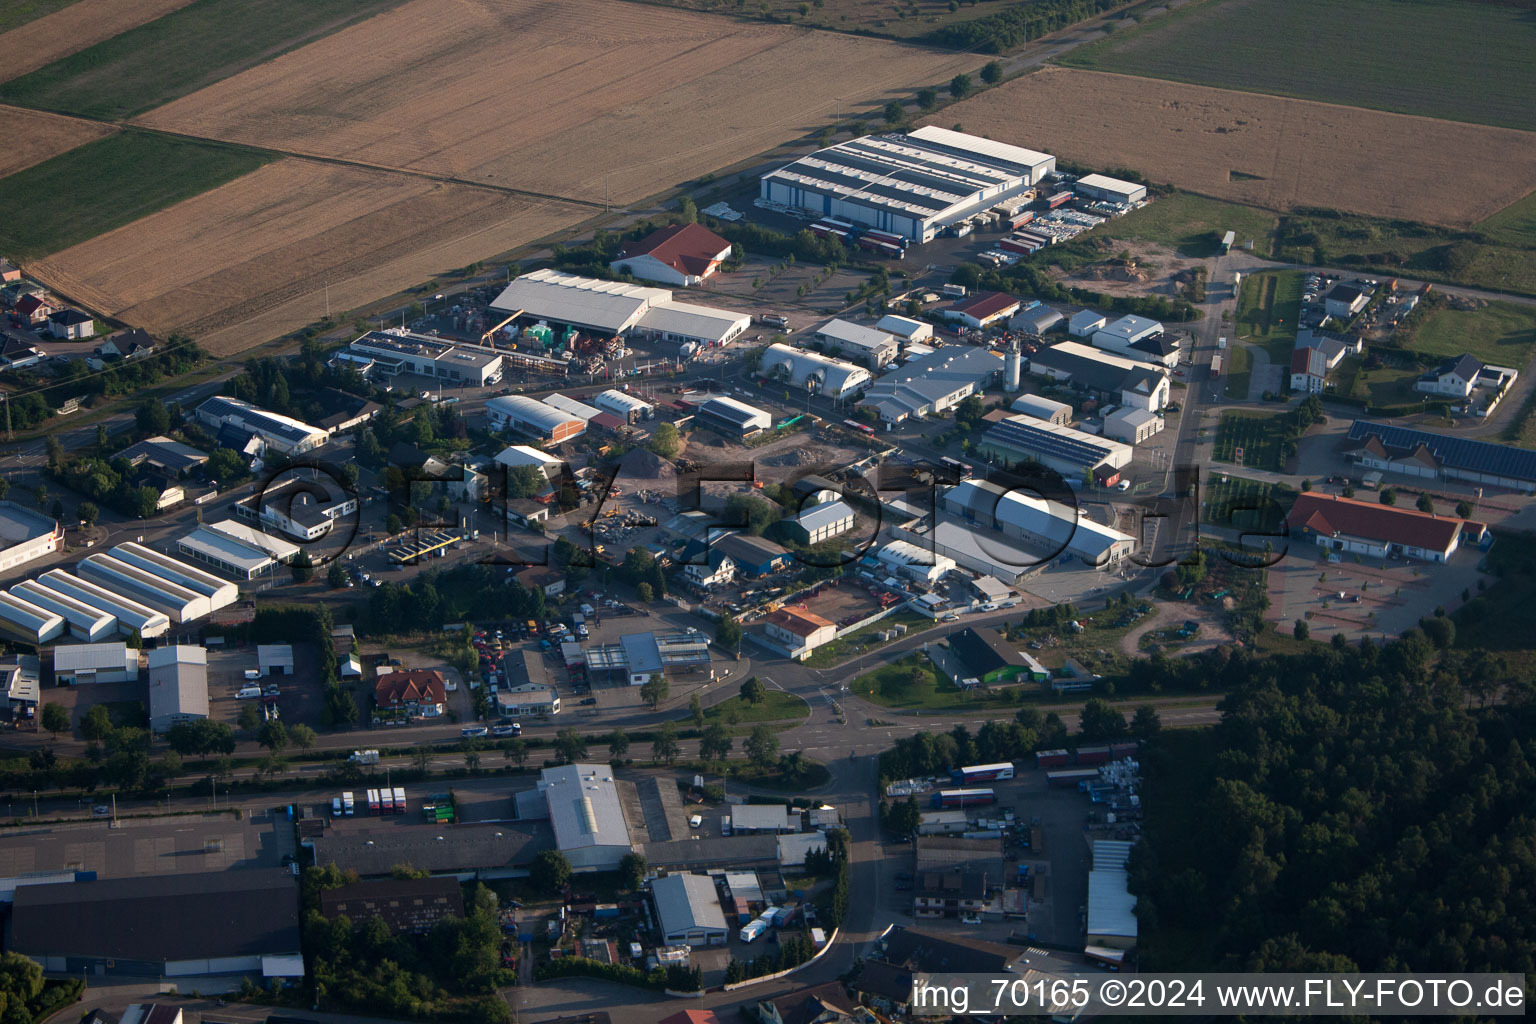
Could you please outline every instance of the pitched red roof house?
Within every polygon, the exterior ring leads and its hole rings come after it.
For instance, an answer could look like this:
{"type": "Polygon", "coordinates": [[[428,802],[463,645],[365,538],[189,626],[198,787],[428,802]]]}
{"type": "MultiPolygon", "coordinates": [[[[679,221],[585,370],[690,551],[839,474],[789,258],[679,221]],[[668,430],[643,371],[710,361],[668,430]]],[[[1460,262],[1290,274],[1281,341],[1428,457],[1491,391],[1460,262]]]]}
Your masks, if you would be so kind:
{"type": "Polygon", "coordinates": [[[43,299],[35,295],[26,295],[19,299],[14,307],[16,315],[22,320],[32,323],[42,322],[55,308],[43,299]]]}
{"type": "Polygon", "coordinates": [[[990,292],[978,292],[956,302],[942,311],[943,315],[949,319],[958,319],[976,326],[985,326],[994,321],[1011,315],[1018,310],[1021,304],[1017,298],[1002,292],[988,291],[990,292]]]}
{"type": "Polygon", "coordinates": [[[834,623],[821,616],[809,611],[796,609],[782,609],[769,614],[767,620],[800,637],[808,637],[825,628],[834,627],[834,623]]]}
{"type": "Polygon", "coordinates": [[[1323,546],[1335,546],[1338,550],[1375,554],[1394,553],[1440,561],[1447,559],[1456,549],[1463,534],[1475,541],[1481,538],[1486,528],[1483,523],[1409,509],[1402,509],[1377,503],[1310,492],[1299,495],[1286,519],[1290,527],[1316,536],[1323,546]]]}
{"type": "Polygon", "coordinates": [[[615,270],[626,269],[635,276],[644,279],[684,285],[698,283],[718,270],[719,264],[731,254],[731,243],[698,223],[662,227],[638,242],[627,244],[610,265],[615,270]]]}
{"type": "Polygon", "coordinates": [[[377,679],[375,697],[380,708],[424,709],[430,706],[440,709],[446,700],[446,686],[444,678],[438,670],[417,670],[392,672],[377,679]]]}

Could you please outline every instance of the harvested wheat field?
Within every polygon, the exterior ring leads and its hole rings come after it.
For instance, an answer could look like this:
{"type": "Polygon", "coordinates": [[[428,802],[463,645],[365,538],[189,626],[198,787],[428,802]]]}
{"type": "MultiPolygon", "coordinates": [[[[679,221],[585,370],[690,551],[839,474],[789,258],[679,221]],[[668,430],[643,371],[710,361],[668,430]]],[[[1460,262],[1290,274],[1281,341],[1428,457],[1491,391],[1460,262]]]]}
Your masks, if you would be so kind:
{"type": "Polygon", "coordinates": [[[530,201],[471,186],[445,184],[420,177],[323,164],[291,158],[265,166],[241,178],[35,263],[30,270],[41,280],[86,305],[157,333],[180,331],[195,337],[214,355],[229,356],[322,318],[327,283],[332,310],[354,308],[478,259],[522,245],[584,218],[586,209],[550,201],[530,201]]]}
{"type": "Polygon", "coordinates": [[[1054,153],[1061,158],[1101,168],[1131,168],[1149,178],[1206,195],[1281,210],[1307,205],[1452,226],[1470,226],[1523,197],[1536,181],[1536,133],[1103,73],[1047,68],[947,108],[937,120],[997,139],[1054,153]]]}
{"type": "Polygon", "coordinates": [[[22,25],[0,35],[0,81],[8,81],[188,5],[194,0],[77,0],[65,8],[22,25]]]}
{"type": "Polygon", "coordinates": [[[415,0],[141,116],[145,125],[290,152],[421,171],[588,201],[631,202],[754,155],[831,121],[837,96],[845,114],[980,66],[981,58],[832,33],[765,25],[616,0],[564,0],[558,5],[530,0],[415,0]]]}
{"type": "Polygon", "coordinates": [[[0,149],[0,178],[35,165],[84,144],[113,133],[115,129],[109,126],[59,115],[0,105],[0,137],[7,141],[0,149]]]}

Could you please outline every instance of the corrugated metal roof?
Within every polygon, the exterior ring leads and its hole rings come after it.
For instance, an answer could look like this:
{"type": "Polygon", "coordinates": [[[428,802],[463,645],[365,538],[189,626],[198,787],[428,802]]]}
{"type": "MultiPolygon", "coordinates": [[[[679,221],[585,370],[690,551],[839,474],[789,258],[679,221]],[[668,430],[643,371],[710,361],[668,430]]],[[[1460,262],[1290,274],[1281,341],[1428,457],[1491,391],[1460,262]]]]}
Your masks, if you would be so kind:
{"type": "Polygon", "coordinates": [[[511,282],[491,304],[491,308],[505,312],[521,310],[527,315],[602,329],[616,334],[633,326],[652,303],[670,299],[672,293],[665,289],[581,277],[546,268],[523,275],[511,282]]]}
{"type": "Polygon", "coordinates": [[[697,929],[725,932],[727,927],[714,882],[709,876],[690,874],[675,874],[656,879],[652,884],[652,891],[663,935],[681,934],[697,929]]]}

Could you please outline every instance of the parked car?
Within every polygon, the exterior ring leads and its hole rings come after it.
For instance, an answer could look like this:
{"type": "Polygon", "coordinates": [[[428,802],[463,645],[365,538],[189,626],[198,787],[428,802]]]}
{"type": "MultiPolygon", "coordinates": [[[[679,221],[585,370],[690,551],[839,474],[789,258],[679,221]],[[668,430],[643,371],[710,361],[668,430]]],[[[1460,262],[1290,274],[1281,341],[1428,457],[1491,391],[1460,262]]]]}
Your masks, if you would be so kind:
{"type": "Polygon", "coordinates": [[[579,705],[583,706],[595,705],[597,703],[596,698],[590,697],[580,700],[579,705]]]}

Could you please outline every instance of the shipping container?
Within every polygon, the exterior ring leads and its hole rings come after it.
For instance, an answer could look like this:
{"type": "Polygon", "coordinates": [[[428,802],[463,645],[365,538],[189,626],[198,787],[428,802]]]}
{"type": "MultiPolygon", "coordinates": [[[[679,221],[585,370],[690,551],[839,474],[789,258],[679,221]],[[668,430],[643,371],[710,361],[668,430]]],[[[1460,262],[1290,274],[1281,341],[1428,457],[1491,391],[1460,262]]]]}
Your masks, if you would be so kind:
{"type": "Polygon", "coordinates": [[[1139,744],[1135,741],[1120,741],[1110,745],[1111,756],[1116,760],[1134,756],[1137,752],[1139,748],[1139,744]]]}
{"type": "Polygon", "coordinates": [[[1053,787],[1069,787],[1076,788],[1079,783],[1099,779],[1098,769],[1086,768],[1052,770],[1047,773],[1048,784],[1053,787]]]}
{"type": "Polygon", "coordinates": [[[1104,763],[1110,760],[1111,756],[1109,746],[1105,745],[1080,746],[1076,752],[1075,764],[1084,765],[1091,765],[1104,763]]]}
{"type": "Polygon", "coordinates": [[[1036,215],[1031,211],[1023,211],[1014,215],[1008,223],[1009,229],[1016,230],[1033,221],[1036,215]]]}
{"type": "Polygon", "coordinates": [[[944,296],[961,298],[967,296],[967,290],[964,285],[956,284],[944,284],[941,290],[944,296]]]}
{"type": "Polygon", "coordinates": [[[882,241],[877,243],[877,247],[876,251],[892,259],[904,259],[904,249],[901,247],[892,243],[882,241]]]}
{"type": "Polygon", "coordinates": [[[1037,751],[1036,756],[1036,767],[1041,768],[1065,766],[1071,763],[1071,753],[1065,749],[1053,749],[1055,750],[1037,751]]]}
{"type": "Polygon", "coordinates": [[[1075,194],[1071,191],[1063,191],[1048,197],[1045,201],[1047,208],[1054,209],[1058,208],[1072,201],[1075,194]]]}
{"type": "Polygon", "coordinates": [[[983,765],[969,766],[953,770],[951,774],[953,782],[958,785],[965,785],[970,783],[1010,779],[1014,778],[1014,765],[1010,763],[995,763],[983,765]]]}
{"type": "Polygon", "coordinates": [[[996,795],[992,789],[963,789],[961,790],[945,790],[935,793],[932,798],[932,805],[938,808],[951,808],[990,805],[996,803],[996,795]]]}
{"type": "Polygon", "coordinates": [[[998,248],[1004,251],[1021,255],[1029,255],[1043,247],[1041,243],[1014,236],[1000,240],[996,243],[998,248]]]}

